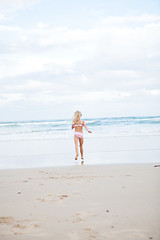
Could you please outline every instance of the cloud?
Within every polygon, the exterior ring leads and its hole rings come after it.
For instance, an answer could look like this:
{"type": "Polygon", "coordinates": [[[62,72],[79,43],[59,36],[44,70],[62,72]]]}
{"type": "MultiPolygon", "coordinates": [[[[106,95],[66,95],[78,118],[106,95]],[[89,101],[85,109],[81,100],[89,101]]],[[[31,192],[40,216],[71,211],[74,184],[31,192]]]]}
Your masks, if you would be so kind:
{"type": "Polygon", "coordinates": [[[51,57],[47,57],[37,56],[33,54],[29,54],[26,56],[22,54],[21,55],[11,54],[7,54],[9,55],[1,58],[0,59],[1,66],[0,73],[0,79],[6,78],[7,77],[11,77],[18,76],[31,73],[38,72],[42,73],[43,72],[50,72],[50,74],[58,75],[66,73],[73,73],[74,63],[70,60],[63,60],[61,61],[55,58],[55,59],[51,57]],[[7,70],[9,69],[10,71],[7,70]]]}
{"type": "Polygon", "coordinates": [[[37,91],[41,90],[48,89],[51,87],[51,84],[46,82],[45,83],[39,82],[41,81],[32,80],[28,79],[26,82],[26,83],[19,84],[19,85],[16,84],[12,85],[14,84],[10,85],[5,85],[4,88],[5,91],[16,92],[23,92],[23,93],[27,91],[35,90],[37,91]]]}
{"type": "Polygon", "coordinates": [[[117,16],[109,16],[100,20],[97,24],[97,26],[112,25],[110,26],[118,25],[122,25],[127,24],[134,23],[134,26],[136,26],[136,24],[145,24],[147,23],[160,21],[160,16],[155,14],[150,14],[144,13],[146,14],[138,15],[133,15],[117,16]]]}
{"type": "Polygon", "coordinates": [[[0,13],[0,22],[4,21],[6,18],[4,14],[0,13]]]}
{"type": "Polygon", "coordinates": [[[11,19],[13,16],[15,12],[26,9],[27,8],[29,8],[39,3],[39,0],[0,0],[0,6],[1,4],[0,13],[0,22],[4,21],[5,20],[11,19]]]}
{"type": "Polygon", "coordinates": [[[1,49],[4,54],[0,57],[1,65],[1,78],[17,74],[18,75],[36,71],[51,71],[56,73],[54,74],[62,74],[68,70],[72,73],[74,73],[74,68],[82,66],[84,72],[84,63],[87,67],[87,71],[93,71],[93,69],[100,72],[113,69],[117,71],[116,73],[122,75],[122,71],[130,71],[131,74],[137,75],[136,71],[140,71],[148,69],[149,63],[151,69],[156,66],[156,62],[155,55],[158,59],[157,49],[159,49],[160,35],[160,22],[151,22],[155,19],[158,19],[158,16],[148,15],[146,17],[142,16],[118,17],[124,19],[137,19],[137,22],[148,18],[148,22],[141,26],[135,28],[131,27],[126,27],[122,24],[113,26],[104,25],[94,26],[90,29],[86,30],[81,29],[73,30],[66,27],[60,28],[53,28],[49,26],[43,27],[43,24],[39,25],[28,30],[23,29],[16,26],[9,26],[1,25],[0,30],[5,37],[6,41],[1,40],[1,49]],[[154,59],[154,66],[151,65],[154,59]],[[10,71],[7,70],[9,66],[10,71]]]}
{"type": "MultiPolygon", "coordinates": [[[[37,26],[30,29],[21,29],[18,27],[12,27],[0,26],[0,30],[5,32],[6,31],[15,32],[16,36],[15,43],[18,47],[14,50],[22,49],[27,46],[27,50],[35,51],[40,50],[38,51],[50,50],[52,47],[67,48],[72,51],[71,52],[79,47],[80,49],[79,54],[81,51],[85,52],[88,47],[92,55],[96,53],[98,47],[102,46],[101,47],[104,51],[108,53],[113,52],[114,47],[117,53],[117,48],[120,48],[119,53],[124,50],[128,50],[131,52],[131,45],[134,51],[137,47],[139,51],[140,46],[144,50],[149,47],[156,47],[159,43],[160,33],[159,35],[160,23],[160,16],[154,15],[141,15],[143,16],[112,17],[102,20],[91,28],[87,30],[79,29],[71,29],[67,27],[56,27],[54,28],[48,25],[42,23],[38,23],[37,26]],[[143,22],[143,24],[139,26],[132,25],[126,26],[121,23],[125,22],[129,22],[130,19],[139,23],[143,22]],[[116,24],[112,26],[111,21],[110,25],[106,24],[110,18],[115,20],[116,24]],[[141,21],[145,19],[147,21],[141,21]]],[[[87,55],[83,55],[84,58],[87,55]]]]}
{"type": "Polygon", "coordinates": [[[25,9],[23,8],[29,7],[38,3],[40,1],[38,0],[13,0],[15,1],[11,0],[0,0],[1,7],[4,8],[20,9],[25,9]]]}
{"type": "MultiPolygon", "coordinates": [[[[13,86],[17,89],[15,93],[13,87],[13,92],[11,92],[0,94],[0,104],[11,103],[19,101],[26,101],[43,103],[66,103],[74,101],[75,103],[77,102],[86,103],[91,103],[101,101],[108,101],[117,100],[129,97],[133,94],[129,93],[131,92],[113,91],[106,90],[102,91],[81,91],[75,92],[69,91],[66,89],[60,91],[56,91],[61,89],[63,88],[58,88],[56,85],[55,89],[53,85],[49,84],[51,90],[50,90],[44,86],[44,89],[41,88],[41,85],[36,87],[30,86],[13,86]],[[37,91],[32,91],[33,90],[31,89],[35,90],[37,91]]],[[[11,90],[10,88],[6,88],[7,90],[11,90]]]]}
{"type": "Polygon", "coordinates": [[[148,95],[160,95],[160,89],[154,89],[150,90],[146,89],[143,89],[143,92],[148,95]]]}
{"type": "Polygon", "coordinates": [[[136,102],[143,98],[147,99],[149,97],[152,102],[155,97],[160,97],[160,89],[156,89],[150,90],[146,89],[142,89],[131,91],[122,91],[110,90],[106,89],[99,91],[85,90],[81,91],[73,92],[71,90],[59,85],[59,86],[49,83],[43,84],[34,82],[34,84],[32,85],[17,86],[17,85],[13,87],[12,92],[10,87],[6,87],[7,92],[0,95],[0,105],[3,105],[21,101],[22,102],[45,104],[52,103],[61,104],[65,105],[74,102],[74,104],[85,104],[89,105],[95,104],[95,106],[100,103],[106,104],[107,103],[113,104],[128,103],[132,101],[137,98],[136,102]]]}
{"type": "Polygon", "coordinates": [[[21,93],[3,93],[5,94],[0,94],[0,107],[2,104],[2,106],[7,104],[9,103],[18,102],[23,100],[23,94],[21,93]]]}
{"type": "MultiPolygon", "coordinates": [[[[80,106],[95,104],[99,108],[102,102],[110,105],[110,110],[112,110],[112,106],[117,110],[119,105],[121,110],[124,104],[128,110],[126,103],[134,103],[138,107],[138,100],[145,99],[149,99],[153,104],[159,96],[160,83],[159,82],[159,77],[160,17],[156,15],[145,14],[140,16],[125,16],[109,17],[102,20],[88,29],[72,29],[68,27],[53,27],[50,23],[46,24],[42,22],[37,23],[37,25],[26,29],[21,27],[2,24],[0,26],[0,31],[4,38],[0,40],[0,50],[2,53],[0,57],[0,90],[1,88],[0,99],[1,105],[6,106],[12,103],[21,104],[30,104],[34,103],[47,106],[52,103],[61,104],[65,108],[80,104],[80,106]]],[[[30,5],[24,5],[25,8],[30,5]]]]}

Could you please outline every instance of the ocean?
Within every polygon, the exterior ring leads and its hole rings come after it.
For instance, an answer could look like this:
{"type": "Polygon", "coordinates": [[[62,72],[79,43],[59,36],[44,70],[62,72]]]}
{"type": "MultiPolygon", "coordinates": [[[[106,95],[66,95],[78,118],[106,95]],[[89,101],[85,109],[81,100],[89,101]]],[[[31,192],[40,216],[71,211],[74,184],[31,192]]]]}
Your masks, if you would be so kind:
{"type": "MultiPolygon", "coordinates": [[[[141,117],[114,117],[106,118],[84,119],[88,128],[93,132],[90,135],[84,128],[84,140],[85,138],[84,148],[86,159],[86,164],[96,164],[119,163],[140,163],[144,162],[155,163],[159,162],[160,156],[160,116],[145,116],[141,117]]],[[[74,130],[71,129],[72,119],[61,119],[57,120],[19,121],[0,122],[0,169],[11,168],[35,167],[62,166],[71,165],[75,164],[74,157],[74,144],[73,140],[74,130]]]]}

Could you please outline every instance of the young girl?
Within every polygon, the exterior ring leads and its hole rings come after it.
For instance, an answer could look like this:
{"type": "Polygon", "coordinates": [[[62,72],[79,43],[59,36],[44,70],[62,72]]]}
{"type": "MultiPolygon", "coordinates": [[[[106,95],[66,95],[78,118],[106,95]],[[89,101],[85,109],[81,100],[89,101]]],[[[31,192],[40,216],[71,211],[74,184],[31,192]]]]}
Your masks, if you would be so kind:
{"type": "Polygon", "coordinates": [[[74,113],[72,125],[72,129],[75,128],[74,138],[76,154],[75,160],[79,159],[78,158],[78,140],[80,145],[81,161],[82,159],[81,163],[82,165],[84,164],[83,151],[83,141],[84,143],[83,136],[83,128],[84,126],[86,130],[90,133],[92,133],[92,131],[89,131],[87,127],[85,122],[80,119],[82,115],[80,111],[77,111],[74,113]]]}

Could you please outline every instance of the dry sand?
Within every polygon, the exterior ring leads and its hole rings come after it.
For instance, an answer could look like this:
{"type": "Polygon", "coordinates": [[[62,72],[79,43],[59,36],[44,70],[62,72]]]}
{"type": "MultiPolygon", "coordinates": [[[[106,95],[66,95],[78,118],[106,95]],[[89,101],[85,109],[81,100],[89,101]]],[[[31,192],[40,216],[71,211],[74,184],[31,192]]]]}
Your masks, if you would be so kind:
{"type": "Polygon", "coordinates": [[[153,164],[137,165],[111,165],[79,166],[36,169],[0,170],[0,240],[12,240],[16,239],[29,240],[90,240],[94,239],[101,240],[145,240],[149,239],[160,240],[160,167],[155,168],[153,164]]]}

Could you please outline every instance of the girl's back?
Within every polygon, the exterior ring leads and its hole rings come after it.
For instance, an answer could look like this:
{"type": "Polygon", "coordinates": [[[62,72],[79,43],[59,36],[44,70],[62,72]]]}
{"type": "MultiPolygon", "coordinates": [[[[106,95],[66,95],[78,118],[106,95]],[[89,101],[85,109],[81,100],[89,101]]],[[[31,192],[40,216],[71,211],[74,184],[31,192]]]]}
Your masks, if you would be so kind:
{"type": "Polygon", "coordinates": [[[83,121],[78,121],[80,122],[76,122],[74,125],[76,133],[77,132],[82,132],[83,130],[83,121]]]}

